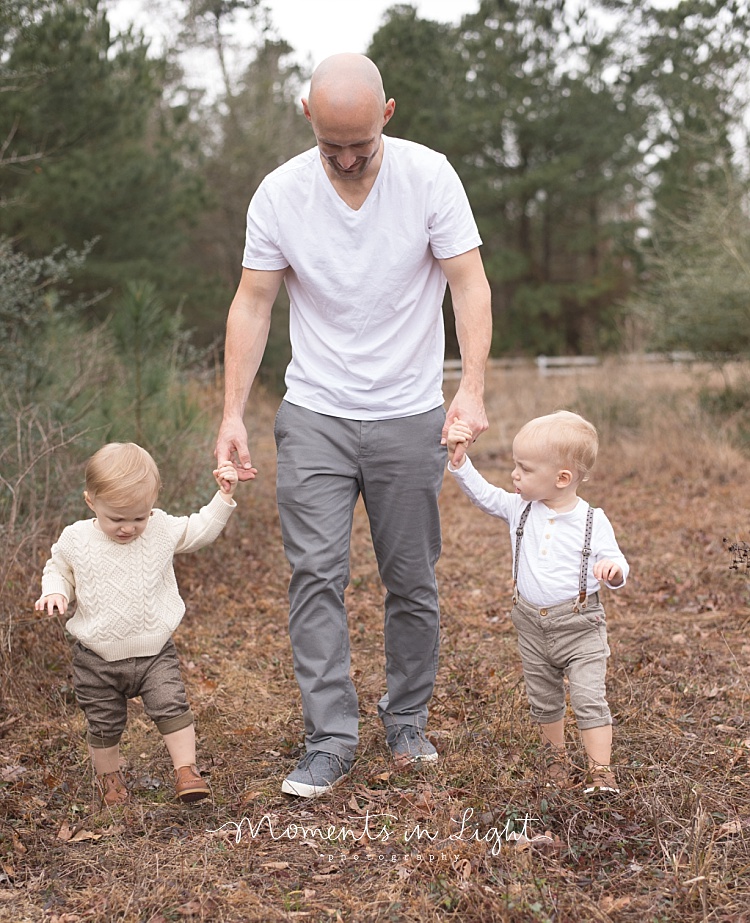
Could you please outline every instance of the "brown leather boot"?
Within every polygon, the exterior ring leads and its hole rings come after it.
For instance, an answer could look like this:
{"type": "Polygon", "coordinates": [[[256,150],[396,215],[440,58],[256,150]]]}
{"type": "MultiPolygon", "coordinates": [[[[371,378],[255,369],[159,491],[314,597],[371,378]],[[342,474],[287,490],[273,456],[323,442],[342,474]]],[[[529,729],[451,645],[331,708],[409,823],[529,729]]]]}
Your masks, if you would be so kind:
{"type": "Polygon", "coordinates": [[[103,802],[107,806],[113,806],[126,803],[130,801],[130,793],[128,789],[124,778],[120,770],[97,776],[97,782],[99,787],[103,802]]]}
{"type": "Polygon", "coordinates": [[[175,791],[178,799],[184,803],[196,802],[210,796],[211,792],[209,786],[202,778],[195,764],[180,767],[174,770],[175,774],[175,791]]]}

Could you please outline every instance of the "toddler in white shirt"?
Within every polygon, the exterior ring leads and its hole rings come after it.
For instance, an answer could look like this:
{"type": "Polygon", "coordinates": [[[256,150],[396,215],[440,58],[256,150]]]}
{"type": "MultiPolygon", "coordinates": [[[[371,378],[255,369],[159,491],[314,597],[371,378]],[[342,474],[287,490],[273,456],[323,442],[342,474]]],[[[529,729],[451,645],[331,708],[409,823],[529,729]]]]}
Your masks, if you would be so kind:
{"type": "Polygon", "coordinates": [[[524,425],[513,441],[513,493],[491,485],[477,472],[465,452],[473,437],[470,428],[460,420],[452,424],[447,437],[448,467],[460,487],[476,506],[508,523],[512,540],[514,589],[511,617],[516,629],[532,717],[539,725],[546,758],[548,784],[566,789],[572,782],[565,751],[564,718],[566,707],[564,677],[568,679],[571,704],[587,755],[588,770],[584,784],[585,793],[617,793],[619,789],[611,766],[612,720],[606,697],[606,661],[609,654],[605,614],[597,593],[601,582],[612,589],[624,586],[630,567],[619,548],[611,524],[601,509],[594,509],[576,495],[580,485],[586,481],[597,457],[598,439],[595,427],[577,414],[561,411],[534,419],[524,425]]]}
{"type": "Polygon", "coordinates": [[[209,504],[190,516],[173,517],[154,507],[161,484],[158,468],[148,452],[133,443],[110,443],[94,454],[86,465],[84,500],[97,518],[79,521],[65,528],[53,547],[42,576],[42,593],[34,608],[52,615],[56,607],[63,616],[74,599],[78,602],[75,613],[65,624],[73,639],[74,694],[87,719],[89,750],[104,804],[111,806],[128,802],[130,794],[120,768],[119,742],[127,722],[127,699],[140,695],[145,709],[162,735],[175,768],[175,793],[181,802],[195,802],[209,796],[211,791],[197,769],[194,718],[189,707],[172,636],[186,609],[178,589],[173,564],[173,555],[198,550],[218,537],[236,506],[233,496],[238,479],[235,467],[229,463],[212,472],[220,488],[209,504]]]}

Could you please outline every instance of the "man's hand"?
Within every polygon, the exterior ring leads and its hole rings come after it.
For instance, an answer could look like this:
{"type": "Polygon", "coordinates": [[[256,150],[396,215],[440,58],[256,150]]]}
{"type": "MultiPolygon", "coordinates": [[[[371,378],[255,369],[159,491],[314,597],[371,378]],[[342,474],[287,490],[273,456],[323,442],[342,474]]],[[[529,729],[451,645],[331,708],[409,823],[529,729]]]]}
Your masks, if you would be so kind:
{"type": "Polygon", "coordinates": [[[47,610],[48,615],[52,616],[56,607],[62,616],[64,615],[68,606],[68,601],[62,594],[52,594],[52,595],[40,597],[35,603],[34,607],[36,611],[42,611],[47,610]]]}
{"type": "Polygon", "coordinates": [[[479,436],[488,429],[488,422],[482,398],[463,387],[459,387],[446,415],[445,424],[442,431],[441,444],[447,444],[448,430],[452,424],[460,421],[468,426],[472,434],[471,438],[467,446],[479,436]]]}
{"type": "MultiPolygon", "coordinates": [[[[252,465],[248,444],[246,427],[241,419],[232,418],[223,420],[218,436],[215,451],[219,470],[226,464],[232,464],[235,468],[240,481],[254,479],[258,472],[252,465]]],[[[224,479],[220,485],[224,489],[229,489],[230,483],[224,479]]]]}

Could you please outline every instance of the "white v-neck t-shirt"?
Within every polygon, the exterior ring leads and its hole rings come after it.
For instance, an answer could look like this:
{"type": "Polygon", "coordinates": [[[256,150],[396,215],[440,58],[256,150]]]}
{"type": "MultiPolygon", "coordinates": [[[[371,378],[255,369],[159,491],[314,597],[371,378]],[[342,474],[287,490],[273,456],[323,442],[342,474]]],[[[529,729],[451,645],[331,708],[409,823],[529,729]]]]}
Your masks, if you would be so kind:
{"type": "Polygon", "coordinates": [[[462,183],[444,155],[412,142],[383,136],[384,148],[381,167],[364,204],[355,211],[337,193],[326,172],[317,147],[295,157],[265,177],[249,205],[243,267],[258,270],[288,269],[284,279],[290,299],[291,361],[286,373],[287,401],[320,413],[358,420],[392,419],[426,412],[442,404],[442,366],[444,355],[443,299],[447,281],[437,260],[457,256],[482,244],[462,183]]]}

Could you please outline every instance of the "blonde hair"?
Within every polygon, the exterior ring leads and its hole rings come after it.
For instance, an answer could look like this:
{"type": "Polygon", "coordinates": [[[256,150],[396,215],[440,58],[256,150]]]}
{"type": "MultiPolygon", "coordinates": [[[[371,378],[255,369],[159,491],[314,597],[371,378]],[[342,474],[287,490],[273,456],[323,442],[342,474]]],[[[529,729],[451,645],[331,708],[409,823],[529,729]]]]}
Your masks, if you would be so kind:
{"type": "Polygon", "coordinates": [[[553,463],[574,469],[581,481],[586,481],[596,461],[598,449],[598,436],[595,426],[578,414],[564,410],[536,418],[526,423],[515,437],[543,451],[553,463]]]}
{"type": "Polygon", "coordinates": [[[97,451],[87,462],[85,470],[85,480],[86,492],[90,500],[98,498],[115,507],[127,504],[135,498],[150,498],[154,503],[161,487],[161,479],[155,462],[148,452],[134,443],[109,443],[97,451]]]}

